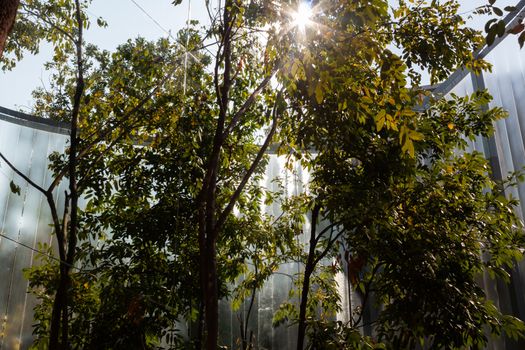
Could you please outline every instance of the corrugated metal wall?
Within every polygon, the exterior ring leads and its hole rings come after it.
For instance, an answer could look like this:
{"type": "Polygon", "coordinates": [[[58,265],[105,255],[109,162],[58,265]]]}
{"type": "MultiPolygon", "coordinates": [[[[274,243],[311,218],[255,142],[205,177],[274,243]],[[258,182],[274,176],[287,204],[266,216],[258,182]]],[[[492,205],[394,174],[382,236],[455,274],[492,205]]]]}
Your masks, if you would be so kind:
{"type": "MultiPolygon", "coordinates": [[[[492,72],[478,76],[470,75],[472,85],[476,88],[487,88],[493,96],[492,106],[500,106],[509,112],[509,117],[495,123],[495,136],[482,141],[484,153],[491,162],[493,173],[496,178],[503,178],[510,172],[522,169],[525,165],[525,51],[520,49],[515,36],[510,36],[495,49],[485,57],[493,66],[492,72]]],[[[509,286],[499,281],[495,282],[485,276],[485,287],[489,296],[493,299],[503,312],[515,315],[521,319],[525,320],[525,262],[521,261],[512,272],[512,281],[509,286]]],[[[516,343],[502,340],[494,344],[494,349],[525,349],[525,342],[516,343]]],[[[521,183],[515,188],[509,189],[507,194],[519,199],[521,203],[525,203],[525,183],[521,183]]],[[[525,204],[518,208],[521,218],[525,218],[525,204]]]]}
{"type": "MultiPolygon", "coordinates": [[[[35,299],[27,293],[28,283],[23,276],[23,269],[32,265],[36,253],[28,247],[36,249],[39,242],[51,244],[50,211],[43,195],[14,173],[5,163],[0,162],[0,232],[4,237],[0,237],[0,349],[26,349],[31,343],[33,306],[35,305],[35,299]],[[10,192],[10,181],[21,187],[20,195],[10,192]]],[[[47,167],[49,154],[55,151],[63,152],[66,140],[65,136],[28,127],[0,119],[0,152],[39,186],[49,186],[51,181],[50,172],[47,167]]],[[[59,205],[63,206],[63,198],[57,198],[59,205]]],[[[56,193],[64,193],[60,187],[56,193]]]]}

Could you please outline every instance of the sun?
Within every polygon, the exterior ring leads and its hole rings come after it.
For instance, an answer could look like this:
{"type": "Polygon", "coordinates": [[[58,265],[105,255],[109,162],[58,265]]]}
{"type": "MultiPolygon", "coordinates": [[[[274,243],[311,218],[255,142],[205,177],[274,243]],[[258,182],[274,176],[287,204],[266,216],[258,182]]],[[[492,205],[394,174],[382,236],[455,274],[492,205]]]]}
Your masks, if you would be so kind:
{"type": "Polygon", "coordinates": [[[307,3],[303,2],[298,5],[297,10],[292,12],[291,15],[292,22],[292,26],[296,27],[303,33],[305,32],[306,26],[312,22],[311,19],[313,12],[311,6],[307,3]]]}

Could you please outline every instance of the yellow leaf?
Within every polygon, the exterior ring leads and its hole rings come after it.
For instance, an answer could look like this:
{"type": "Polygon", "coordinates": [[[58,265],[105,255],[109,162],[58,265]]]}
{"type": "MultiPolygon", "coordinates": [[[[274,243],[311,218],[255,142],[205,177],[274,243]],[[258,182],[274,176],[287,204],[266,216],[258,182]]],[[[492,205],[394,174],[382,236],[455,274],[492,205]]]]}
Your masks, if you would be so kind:
{"type": "Polygon", "coordinates": [[[386,112],[385,110],[381,110],[377,115],[375,119],[376,123],[376,127],[378,132],[381,131],[385,123],[386,119],[386,112]]]}
{"type": "Polygon", "coordinates": [[[455,128],[455,127],[454,123],[448,123],[448,128],[451,130],[455,128]]]}
{"type": "Polygon", "coordinates": [[[291,67],[291,76],[301,78],[300,76],[302,72],[302,68],[301,63],[298,59],[295,59],[292,64],[291,67]]]}
{"type": "Polygon", "coordinates": [[[421,133],[414,130],[410,130],[409,133],[410,140],[411,139],[415,141],[419,141],[424,139],[424,135],[421,133]]]}
{"type": "Polygon", "coordinates": [[[373,102],[373,101],[370,97],[366,96],[362,96],[361,98],[363,102],[367,103],[368,104],[372,104],[373,102]]]}
{"type": "Polygon", "coordinates": [[[317,85],[315,91],[315,95],[317,103],[320,104],[323,102],[324,97],[322,87],[320,83],[318,84],[317,85]]]}
{"type": "Polygon", "coordinates": [[[406,138],[405,142],[402,148],[402,150],[406,152],[413,158],[415,153],[415,151],[413,143],[409,138],[406,138]]]}

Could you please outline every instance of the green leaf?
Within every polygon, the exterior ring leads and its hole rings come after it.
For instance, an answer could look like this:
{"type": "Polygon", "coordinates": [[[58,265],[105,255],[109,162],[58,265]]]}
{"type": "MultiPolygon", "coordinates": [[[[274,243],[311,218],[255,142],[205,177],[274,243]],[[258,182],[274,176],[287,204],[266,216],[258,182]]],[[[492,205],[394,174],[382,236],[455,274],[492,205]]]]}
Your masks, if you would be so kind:
{"type": "Polygon", "coordinates": [[[499,37],[502,37],[505,33],[505,22],[502,20],[500,20],[497,25],[497,33],[499,37]]]}
{"type": "Polygon", "coordinates": [[[414,130],[410,130],[409,133],[410,140],[411,139],[415,141],[419,141],[424,139],[424,135],[421,133],[414,130]]]}
{"type": "Polygon", "coordinates": [[[491,25],[497,21],[497,20],[498,19],[494,18],[486,22],[485,27],[485,29],[484,27],[486,33],[489,33],[491,25]]]}
{"type": "Polygon", "coordinates": [[[487,46],[491,46],[494,42],[495,41],[496,33],[494,30],[491,30],[488,34],[486,38],[486,42],[487,46]]]}
{"type": "Polygon", "coordinates": [[[415,154],[415,151],[413,143],[411,139],[410,138],[406,138],[405,142],[402,148],[403,149],[413,158],[415,154]]]}
{"type": "Polygon", "coordinates": [[[503,12],[500,8],[496,7],[494,7],[492,8],[495,14],[499,16],[503,16],[503,12]]]}

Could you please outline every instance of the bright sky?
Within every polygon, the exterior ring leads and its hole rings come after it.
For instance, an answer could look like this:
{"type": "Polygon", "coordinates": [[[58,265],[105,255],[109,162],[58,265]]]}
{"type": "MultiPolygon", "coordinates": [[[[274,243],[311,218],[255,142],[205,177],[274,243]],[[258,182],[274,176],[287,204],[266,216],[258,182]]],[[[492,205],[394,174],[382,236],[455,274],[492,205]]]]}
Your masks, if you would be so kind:
{"type": "MultiPolygon", "coordinates": [[[[138,7],[141,7],[164,29],[174,34],[184,26],[188,17],[188,1],[191,1],[190,14],[191,19],[195,19],[206,24],[208,17],[204,5],[204,0],[183,0],[182,4],[174,7],[171,0],[93,0],[87,14],[92,18],[92,24],[90,29],[86,34],[86,41],[97,45],[101,48],[111,50],[128,39],[140,36],[153,40],[169,35],[161,28],[138,7]],[[103,17],[108,23],[108,28],[99,28],[96,24],[96,17],[103,17]]],[[[32,104],[31,91],[38,86],[47,85],[48,76],[42,65],[51,58],[51,50],[49,45],[42,45],[40,54],[36,56],[27,55],[11,72],[4,73],[0,70],[0,106],[19,110],[30,111],[32,104]]]]}
{"type": "MultiPolygon", "coordinates": [[[[130,38],[134,38],[140,35],[148,39],[156,39],[168,35],[160,26],[174,34],[185,25],[188,14],[188,1],[191,2],[190,17],[203,23],[207,23],[207,13],[204,6],[204,0],[183,0],[182,4],[174,7],[171,0],[93,0],[88,12],[93,22],[91,28],[86,34],[86,40],[97,45],[102,48],[111,50],[130,38]],[[108,28],[98,28],[95,23],[98,16],[103,17],[109,24],[108,28]],[[144,13],[140,8],[144,9],[153,19],[144,13]]],[[[41,53],[36,56],[28,56],[15,67],[13,71],[5,73],[0,71],[0,106],[27,111],[31,111],[32,101],[31,92],[35,87],[48,85],[48,73],[44,71],[43,64],[52,57],[49,45],[41,47],[41,53]]],[[[486,0],[459,0],[463,5],[460,12],[469,12],[478,6],[486,4],[486,0]]],[[[497,0],[496,5],[503,7],[509,5],[516,4],[519,0],[497,0]]],[[[476,27],[481,29],[487,18],[476,17],[474,21],[476,27]]],[[[213,4],[221,0],[212,0],[213,4]]]]}

